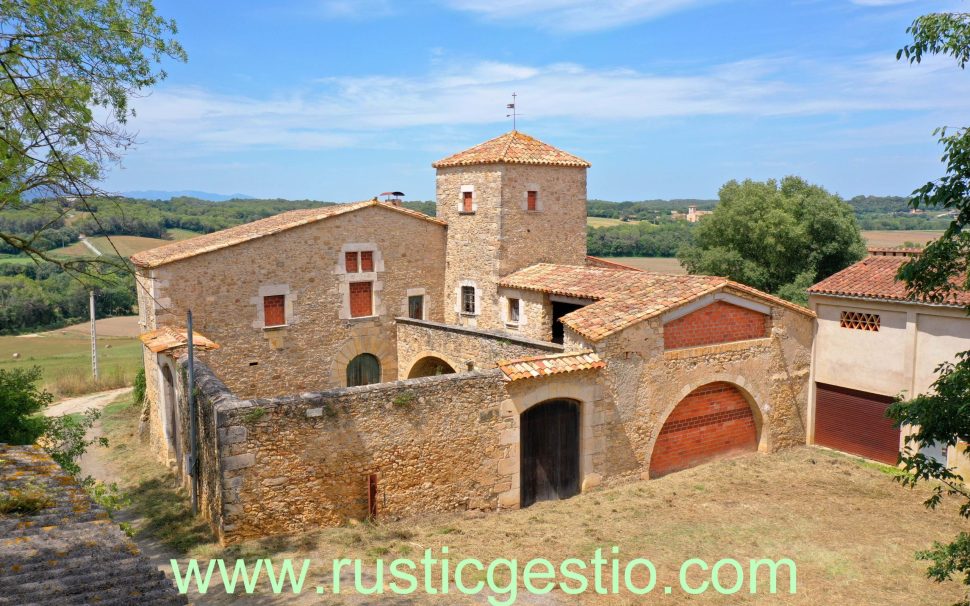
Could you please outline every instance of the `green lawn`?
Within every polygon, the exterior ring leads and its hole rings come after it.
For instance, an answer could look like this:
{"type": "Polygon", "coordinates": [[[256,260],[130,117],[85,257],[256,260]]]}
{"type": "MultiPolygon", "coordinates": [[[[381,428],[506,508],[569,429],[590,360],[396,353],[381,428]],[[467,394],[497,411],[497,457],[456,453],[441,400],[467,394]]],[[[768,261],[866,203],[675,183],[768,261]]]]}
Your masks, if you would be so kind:
{"type": "Polygon", "coordinates": [[[103,337],[98,339],[99,382],[94,382],[91,375],[90,343],[88,335],[55,331],[35,336],[0,336],[0,370],[41,366],[43,373],[43,387],[59,397],[77,395],[129,385],[138,369],[142,366],[142,345],[136,338],[124,337],[103,337]],[[19,353],[21,357],[14,359],[14,353],[19,353]]]}

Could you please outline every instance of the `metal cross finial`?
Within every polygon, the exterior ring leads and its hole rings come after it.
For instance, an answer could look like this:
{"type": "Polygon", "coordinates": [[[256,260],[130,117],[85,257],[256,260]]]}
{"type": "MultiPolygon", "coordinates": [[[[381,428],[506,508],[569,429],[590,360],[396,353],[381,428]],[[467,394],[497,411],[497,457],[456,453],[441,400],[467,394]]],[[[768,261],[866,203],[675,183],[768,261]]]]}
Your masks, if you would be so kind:
{"type": "Polygon", "coordinates": [[[512,94],[513,99],[512,103],[507,104],[507,109],[512,111],[506,115],[507,118],[510,117],[513,119],[513,130],[516,130],[516,120],[517,116],[516,103],[516,99],[517,95],[514,91],[512,94]]]}

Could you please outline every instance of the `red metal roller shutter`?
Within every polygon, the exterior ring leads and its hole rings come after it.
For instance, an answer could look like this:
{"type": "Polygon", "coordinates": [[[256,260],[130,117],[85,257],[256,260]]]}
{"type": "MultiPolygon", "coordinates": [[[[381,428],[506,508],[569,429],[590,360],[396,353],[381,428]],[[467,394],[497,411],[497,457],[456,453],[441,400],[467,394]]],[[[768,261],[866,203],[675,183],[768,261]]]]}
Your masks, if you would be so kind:
{"type": "Polygon", "coordinates": [[[816,383],[815,443],[824,446],[889,464],[896,464],[900,440],[900,431],[893,427],[892,421],[885,417],[885,413],[893,398],[831,385],[816,383]]]}

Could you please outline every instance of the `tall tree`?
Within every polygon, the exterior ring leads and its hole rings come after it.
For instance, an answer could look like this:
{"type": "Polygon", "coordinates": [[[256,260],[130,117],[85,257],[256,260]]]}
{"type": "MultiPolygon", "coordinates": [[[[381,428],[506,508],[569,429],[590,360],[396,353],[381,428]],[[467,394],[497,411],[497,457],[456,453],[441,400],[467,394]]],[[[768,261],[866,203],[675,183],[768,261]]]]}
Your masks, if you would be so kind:
{"type": "MultiPolygon", "coordinates": [[[[944,151],[942,159],[946,166],[945,176],[927,183],[912,193],[912,207],[940,207],[956,210],[956,216],[942,236],[928,245],[920,255],[901,267],[898,277],[906,282],[913,298],[931,301],[945,301],[958,289],[970,289],[970,277],[967,272],[970,255],[970,237],[964,232],[970,220],[970,130],[964,127],[938,129],[937,134],[944,151]]],[[[917,430],[906,439],[912,445],[899,458],[908,474],[899,480],[910,486],[933,479],[933,494],[926,504],[934,509],[947,494],[960,500],[959,515],[970,519],[970,490],[964,480],[943,464],[918,452],[918,444],[941,444],[952,445],[970,442],[970,352],[964,352],[954,361],[943,364],[939,369],[940,373],[930,392],[892,406],[887,414],[899,424],[913,425],[917,430]]],[[[970,60],[970,13],[936,13],[918,17],[907,30],[913,41],[897,52],[897,59],[919,64],[926,55],[951,56],[962,70],[970,60]]],[[[964,584],[970,587],[970,533],[963,532],[949,544],[935,543],[931,549],[918,553],[919,558],[932,561],[927,574],[940,582],[960,575],[964,584]]],[[[962,604],[970,604],[970,596],[962,604]]]]}
{"type": "Polygon", "coordinates": [[[865,253],[865,247],[851,207],[838,197],[797,177],[786,177],[779,182],[730,181],[719,190],[719,203],[712,214],[701,221],[695,235],[695,245],[683,248],[678,255],[690,273],[703,273],[723,276],[800,303],[807,302],[806,287],[860,260],[865,253]]]}
{"type": "Polygon", "coordinates": [[[171,36],[177,31],[174,23],[158,16],[150,0],[0,0],[0,211],[44,204],[38,211],[48,218],[31,237],[0,231],[0,241],[31,256],[57,262],[33,243],[44,231],[73,209],[88,211],[86,197],[98,193],[97,185],[107,165],[119,158],[119,153],[133,143],[133,136],[124,129],[126,121],[133,113],[128,103],[132,97],[166,77],[159,64],[164,57],[185,60],[185,52],[171,36]],[[38,202],[38,198],[57,198],[55,202],[38,202]]]}

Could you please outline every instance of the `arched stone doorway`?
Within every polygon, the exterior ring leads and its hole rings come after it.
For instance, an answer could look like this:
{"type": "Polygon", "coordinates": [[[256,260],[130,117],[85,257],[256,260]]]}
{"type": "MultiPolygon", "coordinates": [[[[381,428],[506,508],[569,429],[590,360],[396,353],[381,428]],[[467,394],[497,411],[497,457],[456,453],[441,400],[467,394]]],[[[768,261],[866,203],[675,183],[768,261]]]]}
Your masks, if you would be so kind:
{"type": "Polygon", "coordinates": [[[163,363],[161,367],[162,383],[162,392],[165,434],[170,452],[174,455],[177,467],[181,468],[182,463],[180,429],[174,377],[169,364],[163,363]]]}
{"type": "Polygon", "coordinates": [[[520,417],[520,507],[526,507],[538,501],[566,499],[579,493],[580,487],[580,402],[569,399],[556,399],[542,402],[526,410],[520,417]]]}
{"type": "Polygon", "coordinates": [[[455,370],[449,363],[442,359],[434,356],[427,356],[418,360],[411,368],[408,375],[408,379],[423,377],[455,373],[455,370]]]}
{"type": "Polygon", "coordinates": [[[753,407],[743,392],[728,382],[714,382],[696,388],[680,401],[666,419],[653,448],[650,464],[650,477],[654,478],[685,469],[719,458],[758,451],[758,429],[760,424],[753,407]]]}
{"type": "Polygon", "coordinates": [[[381,365],[379,360],[375,355],[368,353],[364,353],[355,357],[348,363],[346,373],[346,385],[350,387],[381,383],[381,365]]]}

